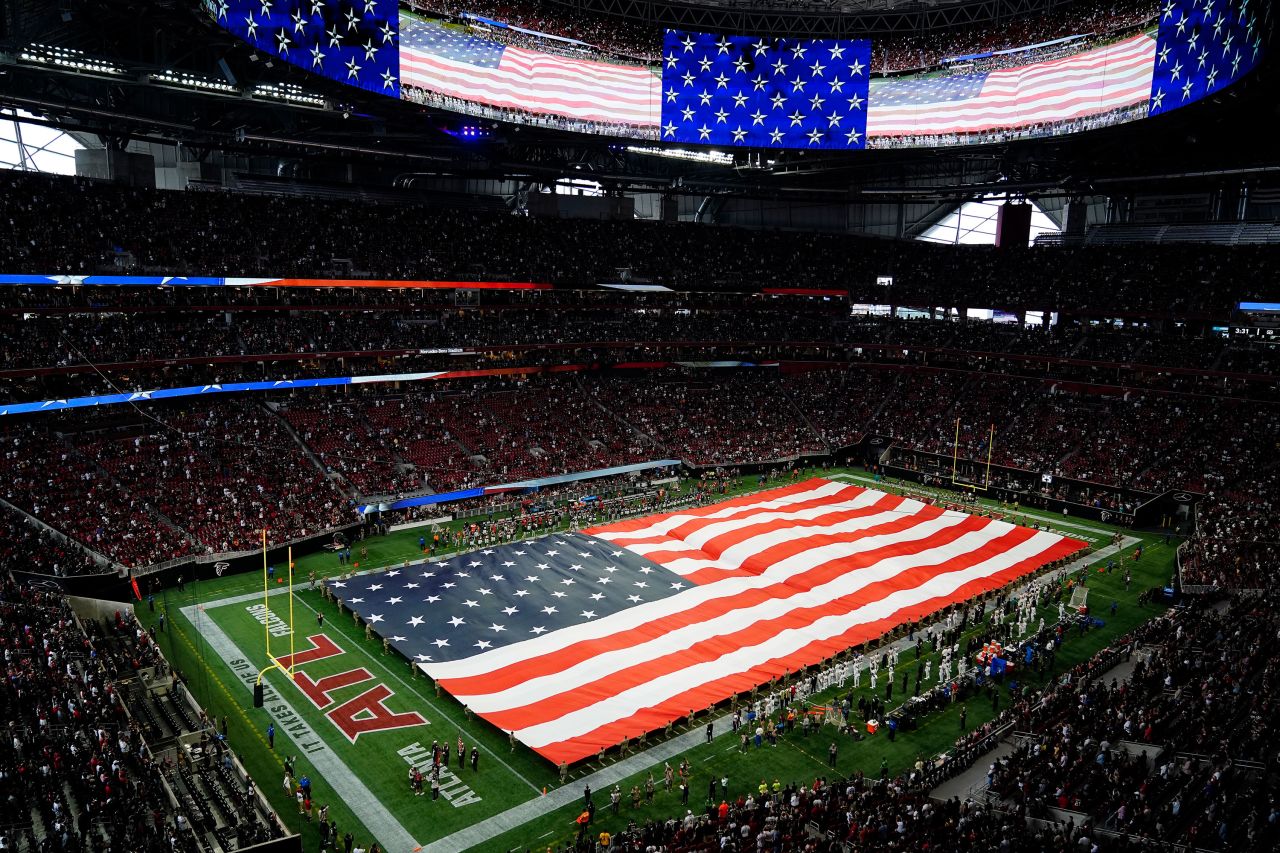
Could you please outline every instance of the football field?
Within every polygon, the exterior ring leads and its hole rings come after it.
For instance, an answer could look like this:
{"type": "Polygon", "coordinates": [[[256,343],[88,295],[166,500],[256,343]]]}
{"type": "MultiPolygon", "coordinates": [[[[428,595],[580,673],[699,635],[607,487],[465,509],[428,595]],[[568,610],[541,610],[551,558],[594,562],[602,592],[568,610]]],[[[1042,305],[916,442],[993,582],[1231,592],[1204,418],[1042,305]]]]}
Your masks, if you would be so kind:
{"type": "MultiPolygon", "coordinates": [[[[627,793],[654,771],[659,790],[652,804],[624,808],[610,829],[621,829],[630,817],[671,816],[681,807],[677,792],[662,791],[662,763],[688,761],[692,769],[690,807],[697,809],[706,800],[710,779],[729,778],[731,793],[758,784],[759,756],[739,754],[737,742],[719,722],[709,743],[704,725],[724,712],[724,706],[690,725],[680,722],[670,738],[658,737],[624,757],[616,749],[575,764],[564,787],[554,764],[468,711],[380,637],[302,580],[294,591],[293,680],[276,669],[265,673],[265,707],[252,708],[252,687],[270,654],[289,663],[288,589],[278,585],[270,590],[270,613],[263,606],[262,578],[252,574],[190,584],[181,593],[170,589],[156,604],[171,616],[161,643],[196,695],[214,717],[227,717],[230,743],[288,823],[303,832],[306,849],[316,849],[315,827],[307,825],[283,787],[283,757],[298,756],[298,771],[312,778],[316,808],[326,803],[340,833],[351,832],[358,844],[376,840],[385,851],[522,849],[570,838],[584,783],[601,792],[619,782],[627,793]],[[415,796],[408,782],[411,766],[429,764],[434,741],[449,747],[449,767],[441,772],[439,797],[415,796]],[[465,759],[457,758],[458,738],[464,742],[465,759]],[[268,743],[268,725],[274,725],[274,750],[268,743]]],[[[1126,537],[1125,550],[1144,540],[1147,554],[1133,566],[1134,583],[1128,591],[1117,575],[1091,576],[1092,601],[1118,602],[1118,613],[1103,628],[1069,642],[1059,663],[1086,658],[1113,637],[1150,617],[1159,607],[1134,603],[1140,590],[1169,579],[1174,552],[1157,537],[1126,537]]],[[[909,736],[841,744],[837,771],[876,771],[883,759],[893,770],[946,749],[957,731],[953,709],[937,714],[909,736]]],[[[768,756],[768,772],[788,781],[827,773],[828,732],[810,739],[788,734],[768,756]]],[[[1062,523],[1062,532],[1096,546],[1108,540],[1113,529],[1097,523],[1062,523]]],[[[297,580],[315,568],[319,574],[337,574],[327,554],[298,560],[297,580]]],[[[387,550],[383,565],[401,565],[399,548],[416,549],[416,536],[377,543],[387,550]]],[[[990,716],[986,708],[973,707],[968,715],[972,726],[990,716]]],[[[1110,551],[1079,558],[1083,565],[1105,560],[1110,551]]],[[[833,699],[835,687],[810,699],[817,705],[833,699]]],[[[902,670],[922,665],[930,656],[918,662],[904,654],[902,670]]],[[[144,604],[137,609],[145,624],[149,615],[144,604]]],[[[380,556],[371,546],[370,563],[380,556]]],[[[602,808],[597,821],[610,818],[602,808]]]]}

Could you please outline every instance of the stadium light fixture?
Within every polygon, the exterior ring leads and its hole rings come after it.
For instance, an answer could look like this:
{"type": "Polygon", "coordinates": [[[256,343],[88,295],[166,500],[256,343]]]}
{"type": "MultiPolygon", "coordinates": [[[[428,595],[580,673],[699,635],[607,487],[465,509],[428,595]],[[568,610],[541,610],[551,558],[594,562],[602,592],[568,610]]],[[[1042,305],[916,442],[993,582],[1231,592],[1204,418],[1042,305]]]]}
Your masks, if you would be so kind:
{"type": "Polygon", "coordinates": [[[32,43],[23,48],[18,55],[20,61],[41,65],[57,67],[69,70],[120,76],[128,73],[127,69],[108,61],[90,57],[80,50],[37,43],[32,43]]]}
{"type": "Polygon", "coordinates": [[[253,97],[321,108],[327,107],[328,103],[322,96],[305,90],[296,84],[288,83],[259,83],[252,91],[253,97]]]}
{"type": "Polygon", "coordinates": [[[233,93],[237,91],[236,87],[226,82],[188,72],[178,72],[166,70],[160,73],[150,74],[150,81],[163,85],[207,91],[229,93],[233,93]]]}

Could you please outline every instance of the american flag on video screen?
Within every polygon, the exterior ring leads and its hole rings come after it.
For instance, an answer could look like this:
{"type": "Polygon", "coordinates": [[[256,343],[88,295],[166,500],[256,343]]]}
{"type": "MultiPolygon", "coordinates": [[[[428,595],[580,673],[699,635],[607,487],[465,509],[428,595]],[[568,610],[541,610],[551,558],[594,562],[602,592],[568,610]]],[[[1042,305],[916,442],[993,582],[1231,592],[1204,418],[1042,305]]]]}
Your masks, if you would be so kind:
{"type": "Polygon", "coordinates": [[[896,625],[999,586],[1084,546],[1075,540],[841,483],[816,479],[702,508],[634,520],[497,548],[389,572],[329,583],[337,594],[464,705],[554,762],[577,760],[767,681],[880,635],[896,625]]]}
{"type": "Polygon", "coordinates": [[[202,0],[218,24],[260,49],[316,74],[393,97],[399,97],[397,50],[398,36],[398,7],[395,0],[202,0]]]}
{"type": "Polygon", "coordinates": [[[620,124],[651,126],[658,123],[658,77],[645,67],[573,59],[514,47],[506,47],[493,41],[472,36],[433,23],[404,18],[402,22],[400,73],[404,84],[482,104],[587,120],[620,124]]]}
{"type": "Polygon", "coordinates": [[[866,131],[873,137],[903,135],[963,133],[1055,122],[1096,115],[1143,103],[1150,95],[1156,41],[1146,34],[1138,34],[1117,43],[1060,59],[991,72],[928,77],[906,77],[887,80],[873,87],[866,131]]]}
{"type": "Polygon", "coordinates": [[[1155,71],[1150,90],[1150,114],[1155,115],[1186,105],[1221,90],[1252,69],[1261,55],[1261,35],[1257,27],[1256,0],[1251,5],[1250,0],[1164,0],[1161,9],[1156,51],[1155,71]]]}
{"type": "Polygon", "coordinates": [[[871,42],[867,40],[821,40],[734,36],[667,30],[664,40],[662,84],[662,140],[679,143],[776,148],[860,149],[865,147],[871,42]]]}

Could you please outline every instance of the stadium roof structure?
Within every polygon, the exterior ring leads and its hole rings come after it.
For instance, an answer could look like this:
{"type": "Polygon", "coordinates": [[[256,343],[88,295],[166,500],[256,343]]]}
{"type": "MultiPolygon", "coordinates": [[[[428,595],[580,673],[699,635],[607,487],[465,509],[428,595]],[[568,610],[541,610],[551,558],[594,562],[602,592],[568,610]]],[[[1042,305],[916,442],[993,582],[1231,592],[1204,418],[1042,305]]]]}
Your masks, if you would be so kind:
{"type": "MultiPolygon", "coordinates": [[[[589,179],[608,193],[637,190],[703,198],[707,204],[734,197],[780,199],[802,203],[911,200],[922,203],[970,200],[993,192],[1066,198],[1087,194],[1121,195],[1161,186],[1210,193],[1227,181],[1280,185],[1280,171],[1271,141],[1262,128],[1279,118],[1273,60],[1265,59],[1252,75],[1226,91],[1168,115],[1080,134],[947,149],[893,149],[853,152],[705,152],[693,157],[653,146],[547,128],[487,123],[439,109],[376,96],[314,76],[262,53],[215,26],[198,0],[100,0],[59,5],[28,1],[6,5],[0,32],[0,107],[25,111],[27,121],[69,132],[106,148],[149,143],[182,146],[201,160],[215,154],[260,174],[390,188],[444,181],[503,181],[545,188],[567,179],[589,179]],[[482,124],[483,140],[458,139],[459,126],[482,124]]],[[[990,3],[1008,9],[1019,0],[986,0],[952,7],[970,9],[990,3]]]]}

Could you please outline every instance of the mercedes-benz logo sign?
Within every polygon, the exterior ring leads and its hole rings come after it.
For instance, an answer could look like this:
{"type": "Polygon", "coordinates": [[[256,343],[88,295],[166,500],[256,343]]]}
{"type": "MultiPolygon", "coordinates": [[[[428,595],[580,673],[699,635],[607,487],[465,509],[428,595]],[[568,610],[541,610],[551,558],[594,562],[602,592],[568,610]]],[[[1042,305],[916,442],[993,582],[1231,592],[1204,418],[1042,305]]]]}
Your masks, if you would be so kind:
{"type": "Polygon", "coordinates": [[[1180,492],[1172,495],[1172,500],[1181,503],[1187,503],[1193,501],[1193,496],[1186,492],[1180,492]]]}
{"type": "Polygon", "coordinates": [[[62,587],[58,582],[51,580],[36,580],[32,579],[27,581],[27,586],[34,589],[59,592],[62,591],[62,587]]]}
{"type": "Polygon", "coordinates": [[[223,561],[225,562],[218,562],[214,564],[214,569],[216,576],[221,577],[224,573],[224,572],[230,568],[230,563],[223,561]]]}

